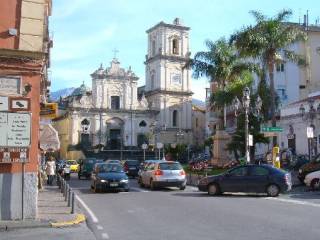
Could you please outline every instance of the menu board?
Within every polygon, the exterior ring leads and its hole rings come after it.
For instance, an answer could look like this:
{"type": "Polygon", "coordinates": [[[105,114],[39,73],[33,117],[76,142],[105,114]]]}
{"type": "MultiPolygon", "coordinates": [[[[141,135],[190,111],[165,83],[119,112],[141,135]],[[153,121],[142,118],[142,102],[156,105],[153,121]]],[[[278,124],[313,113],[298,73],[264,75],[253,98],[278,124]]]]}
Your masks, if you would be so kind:
{"type": "Polygon", "coordinates": [[[0,113],[0,146],[19,147],[28,147],[31,142],[31,115],[28,113],[0,113]]]}

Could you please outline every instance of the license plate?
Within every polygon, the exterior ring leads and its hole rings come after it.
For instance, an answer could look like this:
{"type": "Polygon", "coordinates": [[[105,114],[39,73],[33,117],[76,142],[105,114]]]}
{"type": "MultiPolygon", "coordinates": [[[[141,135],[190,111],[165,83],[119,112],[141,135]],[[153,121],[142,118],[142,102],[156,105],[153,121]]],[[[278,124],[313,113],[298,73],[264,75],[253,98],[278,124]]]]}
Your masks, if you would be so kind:
{"type": "Polygon", "coordinates": [[[171,182],[176,182],[176,180],[174,179],[169,179],[166,181],[171,182]]]}
{"type": "Polygon", "coordinates": [[[136,168],[132,167],[128,169],[132,170],[136,170],[136,168]]]}
{"type": "Polygon", "coordinates": [[[113,187],[117,187],[118,185],[118,183],[110,183],[110,186],[113,187]]]}

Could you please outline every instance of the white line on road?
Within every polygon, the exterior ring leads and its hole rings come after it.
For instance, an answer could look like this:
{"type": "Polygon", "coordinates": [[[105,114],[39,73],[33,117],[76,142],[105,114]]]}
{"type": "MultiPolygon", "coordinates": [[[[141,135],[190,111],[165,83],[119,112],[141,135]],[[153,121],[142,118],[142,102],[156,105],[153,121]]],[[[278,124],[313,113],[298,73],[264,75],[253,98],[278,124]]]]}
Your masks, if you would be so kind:
{"type": "Polygon", "coordinates": [[[96,226],[98,230],[103,230],[103,227],[100,225],[98,225],[96,226]]]}
{"type": "Polygon", "coordinates": [[[304,201],[294,200],[288,199],[276,198],[268,197],[264,199],[268,200],[272,200],[282,202],[295,204],[302,205],[310,206],[315,207],[320,207],[320,204],[304,201]]]}
{"type": "Polygon", "coordinates": [[[109,239],[109,235],[107,233],[103,233],[102,236],[103,239],[109,239]]]}
{"type": "Polygon", "coordinates": [[[91,218],[94,223],[98,223],[98,220],[94,213],[92,211],[84,202],[77,194],[76,197],[76,198],[85,209],[87,211],[91,218]]]}

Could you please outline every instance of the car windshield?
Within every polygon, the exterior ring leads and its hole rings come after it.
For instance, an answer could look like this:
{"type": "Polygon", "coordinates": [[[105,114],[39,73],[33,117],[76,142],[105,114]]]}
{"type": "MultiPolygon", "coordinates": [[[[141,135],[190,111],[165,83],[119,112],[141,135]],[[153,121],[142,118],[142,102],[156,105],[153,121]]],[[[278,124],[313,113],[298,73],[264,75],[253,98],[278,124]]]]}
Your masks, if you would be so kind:
{"type": "Polygon", "coordinates": [[[131,160],[133,161],[126,161],[126,164],[130,166],[135,166],[139,165],[139,161],[135,160],[131,160]]]}
{"type": "Polygon", "coordinates": [[[123,172],[122,166],[118,164],[102,164],[98,166],[98,171],[101,172],[123,172]]]}
{"type": "Polygon", "coordinates": [[[68,161],[67,163],[70,165],[76,165],[78,163],[75,161],[68,161]]]}
{"type": "Polygon", "coordinates": [[[182,166],[178,163],[160,163],[159,165],[161,170],[181,170],[182,168],[182,166]]]}

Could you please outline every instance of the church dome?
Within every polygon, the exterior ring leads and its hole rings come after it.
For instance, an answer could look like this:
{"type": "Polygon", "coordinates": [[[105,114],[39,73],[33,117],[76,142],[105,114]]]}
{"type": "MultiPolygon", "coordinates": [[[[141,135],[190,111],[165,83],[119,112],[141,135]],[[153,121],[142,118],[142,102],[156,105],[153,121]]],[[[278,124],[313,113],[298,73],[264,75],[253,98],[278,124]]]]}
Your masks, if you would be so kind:
{"type": "Polygon", "coordinates": [[[85,85],[84,82],[83,83],[80,87],[75,89],[71,95],[72,96],[82,96],[87,94],[87,92],[90,92],[90,88],[85,85]]]}

